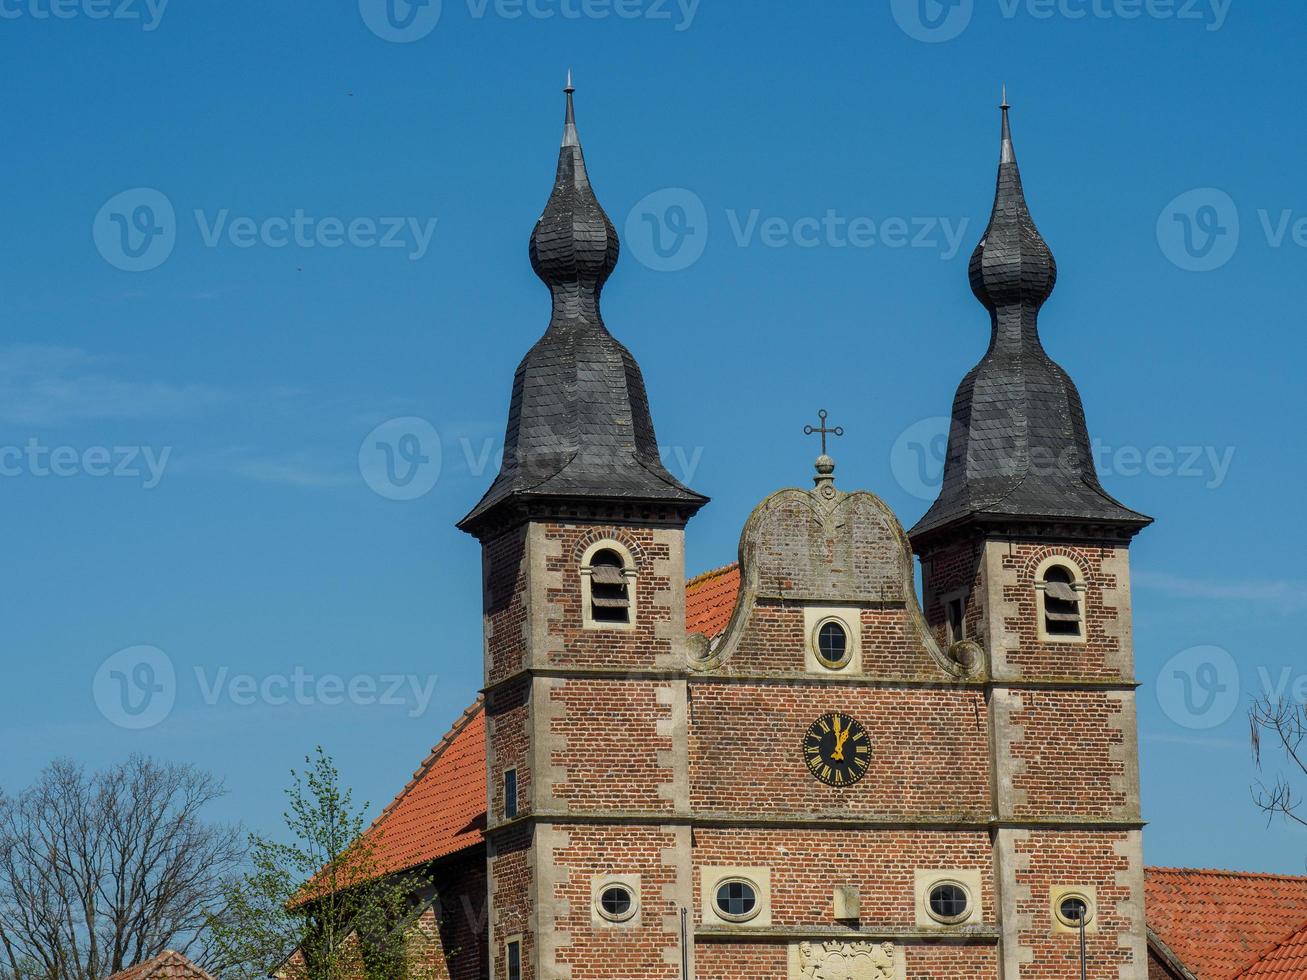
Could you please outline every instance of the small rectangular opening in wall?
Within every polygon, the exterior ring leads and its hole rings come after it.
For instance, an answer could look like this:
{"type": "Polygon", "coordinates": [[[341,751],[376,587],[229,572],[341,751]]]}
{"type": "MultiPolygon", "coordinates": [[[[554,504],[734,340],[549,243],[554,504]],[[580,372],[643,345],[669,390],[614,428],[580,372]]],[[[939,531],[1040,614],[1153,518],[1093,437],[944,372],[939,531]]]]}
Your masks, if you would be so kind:
{"type": "Polygon", "coordinates": [[[516,769],[510,769],[504,773],[504,810],[506,819],[514,819],[518,814],[518,775],[516,769]]]}
{"type": "Polygon", "coordinates": [[[506,943],[506,972],[507,980],[522,980],[521,957],[521,941],[513,940],[506,943]]]}
{"type": "Polygon", "coordinates": [[[947,611],[949,638],[950,643],[955,643],[965,639],[965,606],[963,597],[956,597],[947,602],[947,611]]]}

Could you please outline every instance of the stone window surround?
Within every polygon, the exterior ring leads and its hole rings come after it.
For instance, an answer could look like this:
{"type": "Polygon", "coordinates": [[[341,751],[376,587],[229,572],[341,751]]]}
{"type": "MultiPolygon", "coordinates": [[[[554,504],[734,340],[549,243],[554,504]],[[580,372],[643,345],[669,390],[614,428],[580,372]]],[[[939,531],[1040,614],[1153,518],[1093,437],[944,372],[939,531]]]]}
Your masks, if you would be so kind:
{"type": "Polygon", "coordinates": [[[521,814],[520,783],[518,776],[518,769],[514,766],[503,771],[504,805],[504,817],[509,820],[514,819],[521,814]],[[509,789],[511,784],[512,791],[510,795],[509,789]]]}
{"type": "Polygon", "coordinates": [[[805,669],[807,673],[829,676],[840,676],[860,673],[862,669],[861,628],[861,607],[856,605],[804,605],[805,656],[805,669]],[[817,639],[820,628],[827,623],[835,621],[845,629],[848,643],[845,663],[839,667],[830,667],[823,662],[818,653],[817,639]]]}
{"type": "Polygon", "coordinates": [[[984,913],[981,884],[981,874],[979,870],[942,869],[938,870],[918,870],[914,874],[916,923],[918,927],[940,930],[953,929],[982,923],[984,913]],[[944,884],[950,884],[960,887],[968,896],[968,908],[964,915],[955,919],[943,920],[936,917],[930,907],[930,895],[934,888],[944,884]]]}
{"type": "Polygon", "coordinates": [[[504,966],[504,980],[510,980],[509,967],[509,954],[511,947],[516,946],[518,952],[519,976],[524,976],[526,972],[524,958],[524,944],[522,935],[515,934],[505,938],[503,944],[504,966]]]}
{"type": "Polygon", "coordinates": [[[579,569],[582,591],[583,628],[597,630],[630,630],[635,628],[637,623],[637,566],[629,549],[618,540],[607,538],[592,543],[584,552],[579,569]],[[629,605],[629,613],[627,623],[596,621],[592,614],[591,592],[592,582],[592,564],[594,556],[604,550],[611,550],[621,558],[629,605]]]}
{"type": "Polygon", "coordinates": [[[702,917],[704,925],[748,929],[771,926],[771,891],[770,868],[760,867],[704,866],[700,868],[702,917]],[[753,887],[757,902],[756,911],[745,921],[727,918],[720,914],[716,905],[716,894],[720,886],[732,880],[743,881],[753,887]]]}
{"type": "Polygon", "coordinates": [[[970,594],[970,590],[964,587],[942,594],[940,600],[944,614],[944,627],[948,646],[968,638],[966,622],[967,614],[967,600],[970,594]],[[950,608],[954,602],[961,602],[962,615],[961,620],[961,635],[956,636],[952,635],[952,624],[950,614],[950,608]]]}
{"type": "Polygon", "coordinates": [[[592,876],[591,887],[591,919],[593,926],[605,928],[638,927],[641,923],[642,904],[640,899],[641,883],[641,875],[608,874],[592,876]],[[621,917],[612,917],[602,908],[601,897],[606,890],[615,886],[623,887],[630,895],[632,904],[627,914],[621,917]]]}
{"type": "Polygon", "coordinates": [[[1063,902],[1071,898],[1080,898],[1087,906],[1087,923],[1085,928],[1086,934],[1096,934],[1098,930],[1098,920],[1096,894],[1096,887],[1092,885],[1065,885],[1050,887],[1050,914],[1054,933],[1078,935],[1080,931],[1079,926],[1063,919],[1060,909],[1063,902]]]}
{"type": "Polygon", "coordinates": [[[1061,555],[1052,555],[1042,561],[1037,568],[1034,576],[1035,582],[1038,638],[1040,642],[1055,643],[1086,644],[1088,631],[1086,601],[1087,586],[1083,570],[1076,561],[1061,555]],[[1046,628],[1045,597],[1046,574],[1055,566],[1067,571],[1072,577],[1072,587],[1079,598],[1080,628],[1078,635],[1049,634],[1046,628]]]}

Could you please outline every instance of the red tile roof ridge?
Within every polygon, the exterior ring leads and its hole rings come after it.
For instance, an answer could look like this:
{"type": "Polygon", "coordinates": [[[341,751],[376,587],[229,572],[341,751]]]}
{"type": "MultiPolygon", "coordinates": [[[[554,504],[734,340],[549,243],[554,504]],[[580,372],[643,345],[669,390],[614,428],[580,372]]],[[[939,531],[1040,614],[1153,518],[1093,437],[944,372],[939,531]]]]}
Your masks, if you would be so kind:
{"type": "Polygon", "coordinates": [[[737,561],[698,574],[687,581],[686,588],[692,588],[712,579],[728,574],[738,569],[740,563],[737,561]]]}
{"type": "Polygon", "coordinates": [[[1167,875],[1206,876],[1250,879],[1307,882],[1307,875],[1295,875],[1261,872],[1254,872],[1207,868],[1193,868],[1153,867],[1146,867],[1146,873],[1150,875],[1160,874],[1167,875]]]}
{"type": "Polygon", "coordinates": [[[1239,977],[1279,976],[1286,978],[1303,975],[1304,962],[1307,958],[1307,924],[1304,927],[1293,933],[1264,956],[1243,969],[1239,977]]]}
{"type": "Polygon", "coordinates": [[[428,755],[414,772],[412,777],[395,797],[375,818],[369,828],[369,832],[377,827],[409,794],[438,761],[445,751],[471,722],[484,710],[484,695],[479,694],[473,704],[467,708],[446,733],[432,748],[428,755]]]}
{"type": "MultiPolygon", "coordinates": [[[[194,963],[182,953],[172,949],[167,949],[154,957],[126,968],[110,976],[107,980],[147,980],[158,972],[161,968],[168,967],[183,971],[198,980],[213,980],[212,975],[194,963]]],[[[173,973],[167,976],[174,977],[179,974],[173,973]]]]}

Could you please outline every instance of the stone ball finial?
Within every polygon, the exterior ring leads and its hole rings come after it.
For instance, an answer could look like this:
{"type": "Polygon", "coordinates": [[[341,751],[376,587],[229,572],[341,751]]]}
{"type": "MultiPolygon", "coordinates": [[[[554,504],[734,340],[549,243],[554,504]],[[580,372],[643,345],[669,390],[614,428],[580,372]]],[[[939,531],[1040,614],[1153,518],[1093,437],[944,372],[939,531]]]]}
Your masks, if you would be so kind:
{"type": "Polygon", "coordinates": [[[822,453],[815,461],[815,466],[817,473],[825,477],[831,476],[834,472],[836,463],[831,456],[822,453]]]}

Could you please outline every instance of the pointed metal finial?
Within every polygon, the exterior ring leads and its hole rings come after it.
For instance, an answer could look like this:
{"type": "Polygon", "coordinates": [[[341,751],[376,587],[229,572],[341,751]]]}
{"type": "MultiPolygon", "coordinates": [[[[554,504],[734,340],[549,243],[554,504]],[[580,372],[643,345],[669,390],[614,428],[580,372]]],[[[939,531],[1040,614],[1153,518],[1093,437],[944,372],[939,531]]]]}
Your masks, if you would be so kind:
{"type": "Polygon", "coordinates": [[[572,71],[569,67],[567,74],[567,82],[564,91],[566,95],[566,108],[564,133],[561,146],[566,147],[580,145],[575,119],[573,96],[575,89],[573,84],[572,71]]]}
{"type": "Polygon", "coordinates": [[[1001,164],[1015,163],[1015,153],[1012,139],[1009,112],[1010,108],[1007,97],[1006,85],[1003,84],[1003,95],[1001,107],[1002,113],[1001,164]]]}

